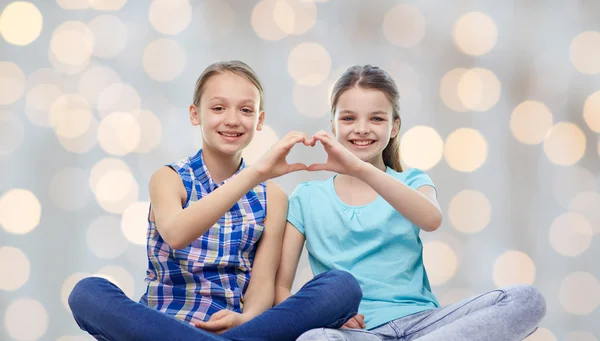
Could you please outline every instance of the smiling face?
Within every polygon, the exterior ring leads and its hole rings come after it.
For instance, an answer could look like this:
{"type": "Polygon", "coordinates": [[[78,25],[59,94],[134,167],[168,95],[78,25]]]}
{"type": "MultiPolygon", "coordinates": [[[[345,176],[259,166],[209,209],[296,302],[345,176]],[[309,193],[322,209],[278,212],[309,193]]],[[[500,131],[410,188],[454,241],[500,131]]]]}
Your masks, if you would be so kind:
{"type": "Polygon", "coordinates": [[[203,138],[203,148],[207,148],[226,155],[235,155],[240,153],[251,141],[256,130],[261,130],[265,113],[260,111],[261,105],[261,94],[259,90],[250,80],[235,73],[226,71],[211,76],[204,84],[198,104],[190,106],[190,116],[192,124],[201,126],[203,138]]]}
{"type": "Polygon", "coordinates": [[[392,138],[398,134],[399,123],[393,119],[393,107],[389,100],[382,91],[374,89],[365,89],[355,86],[344,91],[339,96],[332,121],[332,131],[340,143],[362,160],[373,164],[382,162],[382,153],[392,138]]]}

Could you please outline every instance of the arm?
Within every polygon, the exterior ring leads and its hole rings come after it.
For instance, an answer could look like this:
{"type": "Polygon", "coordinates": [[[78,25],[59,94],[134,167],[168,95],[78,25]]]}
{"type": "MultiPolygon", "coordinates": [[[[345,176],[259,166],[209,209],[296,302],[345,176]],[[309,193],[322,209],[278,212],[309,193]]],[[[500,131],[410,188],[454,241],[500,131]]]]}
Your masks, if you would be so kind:
{"type": "MultiPolygon", "coordinates": [[[[286,227],[283,244],[283,252],[275,284],[275,305],[280,304],[292,295],[291,290],[301,254],[305,241],[305,236],[292,224],[288,222],[286,227]]],[[[366,328],[363,314],[357,314],[346,322],[341,328],[345,328],[362,329],[366,328]]]]}
{"type": "Polygon", "coordinates": [[[275,291],[275,279],[281,255],[282,243],[286,219],[287,207],[288,199],[286,193],[275,182],[267,182],[267,217],[265,221],[265,228],[260,240],[254,261],[251,278],[246,292],[244,298],[243,314],[246,320],[252,319],[273,306],[275,291]]]}
{"type": "Polygon", "coordinates": [[[169,167],[163,167],[152,175],[150,182],[150,199],[157,229],[165,241],[173,248],[177,249],[185,247],[207,231],[246,193],[254,187],[261,181],[259,173],[251,167],[245,168],[235,177],[222,186],[196,202],[183,209],[182,204],[186,194],[180,176],[169,167]]]}
{"type": "Polygon", "coordinates": [[[291,296],[291,291],[302,250],[305,242],[305,238],[303,234],[298,231],[290,222],[287,222],[283,242],[282,250],[284,251],[281,257],[281,260],[275,282],[275,305],[276,305],[284,301],[291,296]]]}
{"type": "Polygon", "coordinates": [[[178,249],[185,247],[205,233],[245,194],[261,182],[292,172],[307,169],[307,166],[301,163],[288,164],[285,159],[294,145],[301,142],[308,145],[308,141],[303,133],[291,132],[271,147],[267,153],[253,165],[242,170],[238,175],[203,198],[183,209],[182,204],[186,194],[179,175],[167,167],[162,168],[153,175],[150,181],[150,194],[156,226],[163,239],[173,248],[178,249]]]}
{"type": "Polygon", "coordinates": [[[415,190],[369,163],[365,162],[355,176],[356,177],[366,183],[378,193],[400,213],[407,219],[423,230],[430,232],[435,230],[441,225],[442,219],[442,213],[437,201],[435,189],[431,186],[422,186],[417,190],[415,190]]]}
{"type": "Polygon", "coordinates": [[[267,216],[265,220],[265,228],[259,242],[252,268],[251,278],[244,296],[244,302],[242,314],[225,309],[219,311],[212,315],[209,321],[205,322],[200,321],[193,324],[197,327],[218,334],[223,333],[252,319],[273,306],[275,278],[281,254],[281,247],[284,231],[287,209],[287,196],[283,190],[273,182],[268,181],[267,186],[267,216]]]}
{"type": "Polygon", "coordinates": [[[323,130],[313,135],[313,141],[317,140],[322,143],[328,155],[327,163],[323,164],[312,164],[307,170],[327,170],[355,177],[369,185],[401,214],[407,219],[420,228],[426,231],[434,231],[441,225],[442,213],[436,198],[435,189],[431,186],[421,186],[417,191],[367,162],[361,160],[344,147],[332,136],[323,130]]]}

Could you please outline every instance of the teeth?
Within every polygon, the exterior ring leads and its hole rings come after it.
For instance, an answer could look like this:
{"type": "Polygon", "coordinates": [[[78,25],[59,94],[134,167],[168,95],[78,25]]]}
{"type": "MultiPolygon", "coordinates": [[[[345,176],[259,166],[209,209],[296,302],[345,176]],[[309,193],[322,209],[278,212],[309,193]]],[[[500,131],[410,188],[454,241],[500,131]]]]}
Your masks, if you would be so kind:
{"type": "Polygon", "coordinates": [[[352,141],[353,144],[361,146],[365,146],[373,143],[375,141],[369,140],[371,141],[352,141]]]}
{"type": "Polygon", "coordinates": [[[241,134],[233,134],[221,132],[220,134],[227,137],[237,137],[243,135],[241,134]]]}

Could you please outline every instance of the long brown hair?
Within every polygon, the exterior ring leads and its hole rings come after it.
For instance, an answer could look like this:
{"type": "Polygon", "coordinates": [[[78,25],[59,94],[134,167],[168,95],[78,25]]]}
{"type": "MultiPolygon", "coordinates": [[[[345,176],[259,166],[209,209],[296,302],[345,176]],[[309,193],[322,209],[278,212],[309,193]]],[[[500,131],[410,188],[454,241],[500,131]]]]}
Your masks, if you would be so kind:
{"type": "Polygon", "coordinates": [[[199,77],[196,82],[193,97],[193,104],[198,106],[206,83],[212,76],[226,72],[230,72],[248,79],[259,91],[260,96],[259,111],[264,111],[264,90],[258,77],[252,68],[244,62],[236,60],[231,61],[218,61],[208,66],[199,77]]]}
{"type": "MultiPolygon", "coordinates": [[[[340,77],[334,85],[331,97],[331,109],[332,115],[335,115],[338,100],[342,93],[356,86],[365,89],[372,89],[382,91],[391,103],[393,108],[393,123],[397,120],[401,123],[399,112],[399,100],[400,96],[396,83],[388,73],[378,67],[370,65],[356,65],[347,69],[340,77]]],[[[399,133],[390,140],[383,152],[383,160],[385,165],[399,172],[403,171],[400,159],[399,133]]]]}

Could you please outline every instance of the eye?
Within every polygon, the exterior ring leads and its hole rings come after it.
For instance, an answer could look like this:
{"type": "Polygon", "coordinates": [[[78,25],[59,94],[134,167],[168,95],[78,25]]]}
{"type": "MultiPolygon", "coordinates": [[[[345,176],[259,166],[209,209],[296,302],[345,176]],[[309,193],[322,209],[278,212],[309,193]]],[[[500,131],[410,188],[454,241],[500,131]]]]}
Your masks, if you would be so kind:
{"type": "Polygon", "coordinates": [[[217,111],[218,112],[224,110],[225,110],[225,108],[221,106],[216,106],[212,108],[213,111],[217,111]]]}
{"type": "Polygon", "coordinates": [[[354,117],[350,116],[345,116],[347,117],[343,117],[339,120],[346,121],[350,121],[354,120],[354,117]]]}
{"type": "Polygon", "coordinates": [[[241,109],[242,111],[243,112],[247,114],[251,114],[255,111],[249,108],[243,108],[241,109]]]}
{"type": "Polygon", "coordinates": [[[373,120],[380,122],[386,121],[385,120],[385,119],[381,117],[373,117],[373,120]]]}

